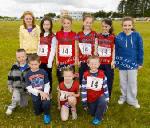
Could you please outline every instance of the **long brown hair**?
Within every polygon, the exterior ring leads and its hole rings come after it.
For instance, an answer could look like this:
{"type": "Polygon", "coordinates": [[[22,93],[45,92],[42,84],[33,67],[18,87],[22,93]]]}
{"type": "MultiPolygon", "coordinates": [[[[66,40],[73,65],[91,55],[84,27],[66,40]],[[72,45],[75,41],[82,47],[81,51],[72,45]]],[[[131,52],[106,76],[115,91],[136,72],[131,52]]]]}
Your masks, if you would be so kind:
{"type": "Polygon", "coordinates": [[[46,16],[41,20],[40,27],[41,31],[41,35],[43,35],[45,31],[43,27],[44,21],[49,21],[50,23],[50,27],[49,32],[50,36],[52,34],[52,30],[53,26],[52,19],[50,17],[46,16]]]}
{"type": "Polygon", "coordinates": [[[112,34],[114,30],[113,28],[113,24],[111,19],[109,18],[105,18],[107,19],[103,19],[102,22],[103,24],[103,22],[111,27],[109,30],[109,33],[112,34]]]}
{"type": "MultiPolygon", "coordinates": [[[[61,24],[65,18],[66,19],[70,21],[72,24],[72,17],[68,15],[64,15],[61,20],[61,24]]],[[[63,26],[62,25],[61,30],[64,30],[63,26]]]]}
{"type": "Polygon", "coordinates": [[[24,19],[26,15],[30,15],[32,18],[32,28],[35,28],[36,24],[35,26],[35,18],[32,12],[30,11],[25,11],[21,17],[22,20],[23,18],[23,24],[26,29],[27,29],[26,23],[25,23],[24,19]]]}

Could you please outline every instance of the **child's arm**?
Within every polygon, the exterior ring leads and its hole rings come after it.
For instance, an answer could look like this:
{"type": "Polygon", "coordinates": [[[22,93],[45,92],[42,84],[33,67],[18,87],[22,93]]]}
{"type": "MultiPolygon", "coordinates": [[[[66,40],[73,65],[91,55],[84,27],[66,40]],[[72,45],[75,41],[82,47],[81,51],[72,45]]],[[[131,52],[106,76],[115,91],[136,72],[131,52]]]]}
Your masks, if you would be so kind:
{"type": "Polygon", "coordinates": [[[71,96],[78,97],[80,96],[80,91],[78,89],[78,92],[74,93],[76,92],[69,92],[67,93],[71,96]]]}
{"type": "Polygon", "coordinates": [[[115,68],[115,44],[113,48],[112,58],[111,67],[112,69],[115,68]]]}
{"type": "Polygon", "coordinates": [[[106,101],[109,102],[109,95],[107,82],[107,77],[104,77],[103,83],[103,87],[105,98],[106,101]]]}
{"type": "Polygon", "coordinates": [[[84,108],[87,108],[87,89],[86,88],[87,84],[87,80],[85,79],[83,78],[85,77],[83,77],[81,89],[81,92],[82,104],[84,108]]]}
{"type": "Polygon", "coordinates": [[[56,47],[56,65],[58,66],[59,63],[58,58],[58,53],[59,55],[58,50],[58,42],[57,40],[56,47]]]}
{"type": "Polygon", "coordinates": [[[48,94],[49,96],[50,88],[50,83],[49,82],[45,84],[44,87],[44,92],[48,94]]]}
{"type": "Polygon", "coordinates": [[[58,92],[57,98],[58,106],[59,111],[60,109],[60,90],[58,86],[57,90],[58,92]]]}
{"type": "Polygon", "coordinates": [[[79,53],[78,50],[79,52],[78,43],[79,42],[75,41],[75,65],[78,65],[79,64],[79,60],[78,55],[79,57],[79,53]]]}
{"type": "Polygon", "coordinates": [[[94,50],[95,48],[94,53],[94,55],[98,55],[98,49],[97,51],[98,47],[98,38],[95,38],[95,43],[94,50]]]}
{"type": "Polygon", "coordinates": [[[142,67],[143,63],[143,57],[144,53],[143,48],[143,41],[141,36],[140,35],[139,33],[138,35],[138,53],[137,51],[138,54],[137,59],[139,67],[140,69],[142,67]]]}
{"type": "Polygon", "coordinates": [[[22,30],[22,26],[20,26],[19,35],[20,47],[21,48],[23,48],[23,35],[22,30]]]}
{"type": "Polygon", "coordinates": [[[13,83],[12,72],[10,71],[8,74],[8,88],[11,93],[13,89],[12,84],[13,86],[13,83]]]}
{"type": "Polygon", "coordinates": [[[40,41],[40,28],[37,24],[36,26],[37,32],[36,30],[37,34],[37,42],[39,45],[40,41]]]}
{"type": "Polygon", "coordinates": [[[48,66],[48,68],[52,68],[52,66],[54,58],[56,51],[56,43],[57,41],[55,37],[53,37],[52,40],[51,51],[49,55],[48,62],[47,68],[48,66]]]}

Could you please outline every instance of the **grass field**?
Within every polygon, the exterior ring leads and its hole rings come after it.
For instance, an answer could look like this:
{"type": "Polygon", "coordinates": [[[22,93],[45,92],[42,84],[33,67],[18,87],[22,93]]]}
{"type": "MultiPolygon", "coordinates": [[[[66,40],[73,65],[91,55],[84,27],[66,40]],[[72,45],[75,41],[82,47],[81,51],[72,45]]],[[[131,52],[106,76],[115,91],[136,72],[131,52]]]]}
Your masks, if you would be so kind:
{"type": "MultiPolygon", "coordinates": [[[[16,22],[0,22],[0,128],[5,128],[9,127],[18,128],[37,128],[35,127],[42,128],[48,127],[57,128],[95,128],[90,123],[92,118],[85,112],[83,110],[81,105],[78,106],[78,119],[75,121],[70,120],[64,123],[60,119],[59,113],[57,109],[56,96],[56,88],[58,83],[56,78],[55,69],[55,65],[53,71],[53,97],[51,113],[52,117],[52,121],[51,125],[47,126],[43,125],[42,116],[41,117],[41,121],[37,122],[34,115],[32,111],[32,106],[31,99],[28,107],[26,109],[17,107],[13,114],[9,117],[5,115],[6,107],[10,103],[11,99],[11,95],[7,88],[7,75],[8,71],[15,60],[15,52],[18,47],[19,49],[19,44],[18,33],[19,27],[22,23],[18,21],[16,22]]],[[[138,80],[138,97],[141,107],[140,109],[136,109],[126,104],[122,106],[118,105],[117,101],[120,95],[119,84],[118,70],[115,71],[115,79],[113,87],[112,99],[109,105],[109,109],[105,115],[103,123],[98,128],[150,128],[150,97],[149,99],[150,93],[150,22],[136,22],[136,29],[140,32],[143,37],[144,43],[144,68],[139,71],[138,80]]],[[[73,22],[73,30],[77,32],[81,30],[81,22],[73,22]]],[[[114,22],[114,26],[116,34],[121,31],[121,22],[114,22]]],[[[58,31],[61,27],[59,23],[55,22],[54,25],[54,32],[58,31]]],[[[96,31],[100,31],[99,22],[95,22],[93,27],[96,31]]]]}

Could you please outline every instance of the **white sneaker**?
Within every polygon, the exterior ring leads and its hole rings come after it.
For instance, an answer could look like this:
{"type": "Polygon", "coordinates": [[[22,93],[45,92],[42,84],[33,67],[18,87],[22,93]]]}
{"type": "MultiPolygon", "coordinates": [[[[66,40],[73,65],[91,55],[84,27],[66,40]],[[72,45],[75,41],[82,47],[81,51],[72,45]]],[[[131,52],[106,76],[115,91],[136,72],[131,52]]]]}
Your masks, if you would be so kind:
{"type": "Polygon", "coordinates": [[[125,101],[119,99],[118,102],[118,104],[122,105],[122,103],[123,105],[125,101]]]}
{"type": "Polygon", "coordinates": [[[140,107],[140,105],[138,104],[134,105],[133,106],[137,109],[141,108],[140,107]]]}
{"type": "Polygon", "coordinates": [[[10,109],[8,108],[6,112],[6,115],[11,115],[12,113],[12,109],[10,109]]]}

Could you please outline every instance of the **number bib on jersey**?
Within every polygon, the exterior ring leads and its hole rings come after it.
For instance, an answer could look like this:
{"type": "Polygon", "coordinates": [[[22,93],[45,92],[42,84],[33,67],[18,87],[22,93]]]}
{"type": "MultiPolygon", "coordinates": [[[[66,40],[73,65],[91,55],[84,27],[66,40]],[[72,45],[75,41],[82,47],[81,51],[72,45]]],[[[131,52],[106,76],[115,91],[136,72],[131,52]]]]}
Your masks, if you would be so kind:
{"type": "Polygon", "coordinates": [[[59,56],[65,57],[69,57],[72,56],[72,45],[59,45],[59,56]]]}
{"type": "Polygon", "coordinates": [[[85,43],[79,43],[79,47],[81,51],[82,54],[85,55],[91,55],[92,48],[91,44],[85,43]]]}
{"type": "Polygon", "coordinates": [[[102,78],[98,78],[90,76],[88,77],[87,78],[87,89],[90,89],[96,91],[100,91],[102,89],[103,79],[102,78]]]}
{"type": "Polygon", "coordinates": [[[111,55],[111,48],[109,48],[98,46],[98,53],[100,57],[110,57],[111,55]]]}
{"type": "Polygon", "coordinates": [[[60,91],[60,101],[64,101],[67,100],[68,94],[68,92],[64,91],[60,91]]]}
{"type": "Polygon", "coordinates": [[[48,45],[39,45],[38,50],[38,55],[41,56],[47,56],[48,54],[48,45]]]}

